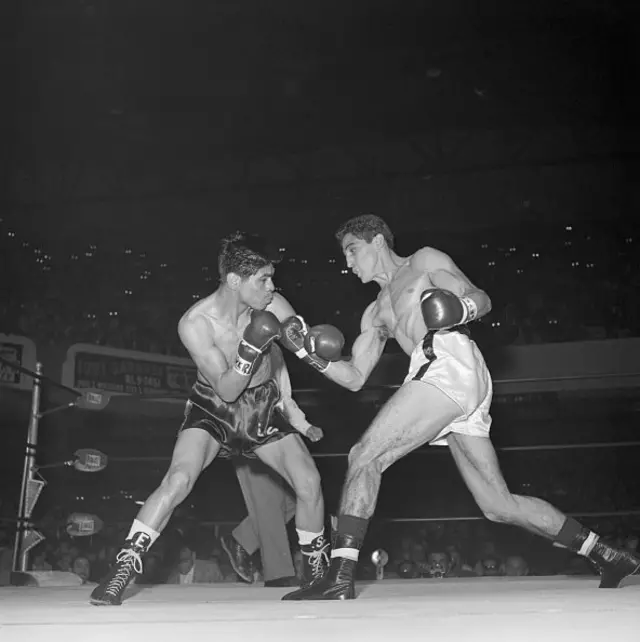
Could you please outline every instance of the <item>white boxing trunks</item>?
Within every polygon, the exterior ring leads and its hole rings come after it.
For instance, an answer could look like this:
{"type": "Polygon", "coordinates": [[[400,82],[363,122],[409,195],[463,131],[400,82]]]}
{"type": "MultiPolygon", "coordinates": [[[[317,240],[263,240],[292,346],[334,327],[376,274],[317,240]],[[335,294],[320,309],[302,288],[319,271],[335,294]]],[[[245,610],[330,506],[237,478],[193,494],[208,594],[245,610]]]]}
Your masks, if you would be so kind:
{"type": "Polygon", "coordinates": [[[437,387],[460,407],[464,414],[446,427],[431,441],[429,445],[447,445],[447,436],[450,432],[481,437],[489,437],[491,423],[490,408],[492,397],[492,380],[484,359],[475,342],[471,340],[466,329],[428,333],[425,337],[415,348],[411,356],[409,372],[404,381],[421,381],[437,387]]]}

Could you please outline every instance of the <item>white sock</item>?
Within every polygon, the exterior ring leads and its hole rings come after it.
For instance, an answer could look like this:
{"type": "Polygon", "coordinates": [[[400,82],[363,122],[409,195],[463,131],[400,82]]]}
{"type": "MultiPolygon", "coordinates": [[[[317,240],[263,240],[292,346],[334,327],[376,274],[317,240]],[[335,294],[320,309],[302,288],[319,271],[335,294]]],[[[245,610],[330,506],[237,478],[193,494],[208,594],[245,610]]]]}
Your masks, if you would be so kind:
{"type": "Polygon", "coordinates": [[[298,536],[298,541],[301,546],[310,544],[318,537],[323,535],[323,531],[316,533],[311,532],[298,529],[296,529],[298,536]]]}
{"type": "Polygon", "coordinates": [[[590,530],[588,535],[581,547],[579,551],[577,551],[579,555],[587,557],[590,553],[600,537],[597,534],[590,530]]]}
{"type": "Polygon", "coordinates": [[[359,555],[359,550],[352,548],[342,548],[338,549],[333,549],[331,552],[331,559],[339,557],[349,559],[354,561],[358,561],[359,555]]]}
{"type": "Polygon", "coordinates": [[[128,535],[126,539],[128,540],[132,538],[135,534],[140,533],[145,534],[149,536],[150,540],[149,549],[153,544],[159,537],[160,533],[147,526],[143,523],[136,519],[134,519],[130,530],[128,535]]]}

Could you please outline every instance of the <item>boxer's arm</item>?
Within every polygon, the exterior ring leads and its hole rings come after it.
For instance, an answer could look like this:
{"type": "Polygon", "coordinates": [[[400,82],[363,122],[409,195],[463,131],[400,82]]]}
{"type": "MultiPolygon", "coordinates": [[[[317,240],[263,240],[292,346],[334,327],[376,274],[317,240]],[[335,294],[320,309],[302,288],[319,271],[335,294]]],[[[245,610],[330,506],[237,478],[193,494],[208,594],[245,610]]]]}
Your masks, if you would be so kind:
{"type": "Polygon", "coordinates": [[[477,314],[475,318],[479,318],[491,311],[492,306],[490,298],[487,293],[475,286],[457,266],[447,254],[436,249],[427,247],[420,250],[414,254],[411,261],[413,269],[422,272],[427,272],[433,287],[449,291],[461,298],[466,297],[470,298],[477,308],[477,314]]]}
{"type": "Polygon", "coordinates": [[[363,387],[380,358],[389,335],[385,327],[378,326],[375,322],[374,312],[376,301],[366,309],[361,322],[361,333],[356,339],[353,345],[351,359],[347,361],[340,361],[330,362],[329,366],[323,373],[327,378],[348,389],[355,392],[363,387]]]}
{"type": "Polygon", "coordinates": [[[230,366],[221,350],[215,346],[211,336],[211,330],[204,319],[198,317],[194,319],[184,319],[179,322],[178,331],[181,340],[199,370],[224,402],[234,402],[245,389],[251,379],[250,375],[240,374],[237,370],[230,366]]]}
{"type": "Polygon", "coordinates": [[[276,292],[271,303],[267,306],[266,310],[272,312],[278,319],[281,323],[292,316],[297,314],[291,305],[285,297],[276,292]]]}
{"type": "Polygon", "coordinates": [[[305,435],[312,425],[307,421],[305,413],[300,408],[293,398],[290,378],[282,352],[278,346],[274,344],[271,348],[272,358],[281,397],[278,405],[293,428],[305,435]]]}

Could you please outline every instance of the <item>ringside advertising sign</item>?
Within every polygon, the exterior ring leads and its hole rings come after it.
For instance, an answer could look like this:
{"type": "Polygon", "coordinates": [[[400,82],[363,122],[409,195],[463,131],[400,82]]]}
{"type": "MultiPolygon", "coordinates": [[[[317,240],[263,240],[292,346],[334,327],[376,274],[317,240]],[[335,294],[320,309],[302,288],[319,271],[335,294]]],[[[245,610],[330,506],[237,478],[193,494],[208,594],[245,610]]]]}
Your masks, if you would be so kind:
{"type": "Polygon", "coordinates": [[[62,384],[77,389],[87,389],[104,390],[117,395],[143,395],[185,397],[189,392],[196,377],[196,368],[191,360],[182,358],[105,347],[87,344],[74,344],[68,350],[62,370],[62,384]]]}

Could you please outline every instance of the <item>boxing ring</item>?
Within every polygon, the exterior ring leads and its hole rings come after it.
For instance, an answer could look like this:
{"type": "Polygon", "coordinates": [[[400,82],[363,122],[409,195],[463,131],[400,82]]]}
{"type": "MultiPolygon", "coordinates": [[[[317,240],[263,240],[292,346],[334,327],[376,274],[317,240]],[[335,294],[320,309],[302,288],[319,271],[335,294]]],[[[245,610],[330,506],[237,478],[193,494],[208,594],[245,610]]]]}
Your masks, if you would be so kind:
{"type": "Polygon", "coordinates": [[[502,578],[431,580],[385,580],[358,584],[358,599],[345,602],[283,602],[279,599],[288,589],[226,585],[157,586],[133,592],[120,608],[96,608],[87,604],[91,588],[0,588],[0,638],[5,642],[28,640],[66,641],[80,638],[98,642],[150,639],[159,641],[181,639],[250,640],[276,642],[287,640],[387,642],[391,640],[455,642],[471,638],[480,642],[513,641],[526,642],[579,640],[585,642],[614,638],[619,642],[638,641],[640,622],[640,581],[612,591],[597,590],[597,578],[502,578]]]}
{"type": "MultiPolygon", "coordinates": [[[[534,641],[575,640],[586,642],[612,636],[620,641],[640,639],[640,576],[626,579],[619,590],[599,590],[596,576],[506,577],[423,579],[387,579],[357,583],[358,600],[343,602],[283,602],[280,598],[291,589],[233,584],[132,586],[121,607],[97,608],[87,603],[93,585],[43,586],[18,586],[27,575],[29,552],[41,539],[30,517],[43,483],[35,463],[39,418],[44,414],[39,409],[42,369],[39,363],[32,375],[34,383],[14,552],[14,586],[0,587],[0,641],[7,642],[22,640],[66,640],[82,637],[95,642],[110,640],[175,640],[177,636],[225,639],[235,636],[240,640],[350,640],[387,641],[393,639],[455,641],[472,637],[480,642],[502,640],[534,641]]],[[[107,405],[109,398],[98,391],[73,392],[77,400],[46,413],[73,406],[98,411],[107,405]]],[[[90,473],[107,464],[100,452],[83,452],[64,464],[90,473]]],[[[94,516],[86,515],[70,521],[69,533],[80,537],[95,531],[94,516]]]]}

